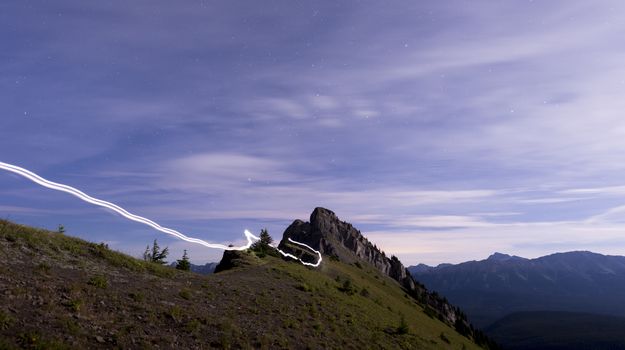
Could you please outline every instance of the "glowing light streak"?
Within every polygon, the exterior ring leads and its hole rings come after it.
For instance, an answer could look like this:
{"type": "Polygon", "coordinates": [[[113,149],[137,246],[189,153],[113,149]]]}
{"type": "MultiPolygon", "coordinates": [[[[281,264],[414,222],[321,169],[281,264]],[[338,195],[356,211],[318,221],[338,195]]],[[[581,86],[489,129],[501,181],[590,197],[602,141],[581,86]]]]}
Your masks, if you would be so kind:
{"type": "Polygon", "coordinates": [[[299,258],[291,254],[284,252],[278,248],[274,247],[280,253],[284,256],[287,257],[297,260],[302,264],[305,265],[314,267],[318,267],[320,264],[322,260],[322,256],[320,252],[314,249],[308,245],[300,242],[295,241],[290,238],[287,239],[291,242],[298,245],[303,246],[314,252],[318,255],[318,260],[316,263],[312,263],[306,262],[299,258]]]}
{"type": "MultiPolygon", "coordinates": [[[[164,227],[153,221],[143,217],[133,214],[113,203],[102,200],[92,197],[73,187],[53,182],[46,179],[26,169],[0,161],[0,168],[26,178],[44,187],[70,194],[86,202],[109,209],[132,221],[144,224],[162,232],[188,242],[202,245],[209,248],[228,250],[236,250],[241,251],[250,248],[254,241],[260,239],[247,230],[243,231],[247,240],[247,244],[239,247],[227,246],[222,244],[210,243],[198,238],[189,237],[176,230],[164,227]]],[[[319,258],[318,262],[315,264],[305,262],[293,255],[286,253],[274,246],[283,256],[292,258],[307,266],[318,267],[322,260],[321,254],[306,244],[294,241],[289,238],[291,242],[308,248],[318,254],[319,258]]]]}

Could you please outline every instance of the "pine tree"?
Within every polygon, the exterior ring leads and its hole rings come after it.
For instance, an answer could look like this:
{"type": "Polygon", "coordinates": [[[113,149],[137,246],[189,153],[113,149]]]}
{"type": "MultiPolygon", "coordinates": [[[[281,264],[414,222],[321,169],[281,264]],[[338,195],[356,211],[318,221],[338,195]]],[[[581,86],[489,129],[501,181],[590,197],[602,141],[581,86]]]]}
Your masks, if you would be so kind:
{"type": "Polygon", "coordinates": [[[168,247],[167,247],[161,251],[156,239],[155,238],[151,250],[148,244],[145,251],[143,255],[145,261],[153,262],[161,264],[166,264],[165,258],[167,257],[168,253],[168,247]]]}
{"type": "Polygon", "coordinates": [[[273,250],[271,244],[273,243],[273,239],[269,234],[267,229],[262,229],[259,236],[259,240],[253,243],[251,247],[251,250],[257,253],[258,256],[263,257],[268,254],[273,255],[273,250]]]}
{"type": "Polygon", "coordinates": [[[159,255],[160,253],[160,247],[158,244],[156,239],[154,239],[153,244],[150,255],[151,257],[151,261],[154,262],[159,255]]]}
{"type": "Polygon", "coordinates": [[[187,254],[187,250],[184,250],[184,253],[181,260],[177,260],[176,270],[177,269],[186,271],[190,271],[190,264],[189,259],[187,254]]]}
{"type": "Polygon", "coordinates": [[[146,249],[143,254],[143,257],[144,261],[151,261],[151,257],[149,244],[148,246],[147,244],[146,249]]]}
{"type": "Polygon", "coordinates": [[[261,245],[266,247],[270,247],[271,243],[273,243],[273,239],[272,238],[269,234],[267,229],[265,228],[266,229],[262,229],[260,235],[259,234],[260,238],[261,245]]]}

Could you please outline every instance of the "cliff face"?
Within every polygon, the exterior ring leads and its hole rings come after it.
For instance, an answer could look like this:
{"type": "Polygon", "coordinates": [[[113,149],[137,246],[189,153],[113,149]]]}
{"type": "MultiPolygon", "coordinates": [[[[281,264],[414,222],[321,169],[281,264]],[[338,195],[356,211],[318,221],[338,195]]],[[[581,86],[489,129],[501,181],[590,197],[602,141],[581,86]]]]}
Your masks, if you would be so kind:
{"type": "Polygon", "coordinates": [[[372,265],[381,272],[396,280],[405,288],[409,290],[415,290],[415,284],[408,271],[396,257],[389,258],[379,249],[365,238],[352,224],[339,220],[335,213],[327,209],[317,207],[310,216],[310,222],[304,222],[296,219],[286,230],[280,243],[280,249],[289,249],[286,243],[288,238],[305,243],[327,256],[334,257],[343,262],[352,263],[363,261],[372,265]]]}
{"type": "MultiPolygon", "coordinates": [[[[389,257],[382,251],[364,237],[361,233],[349,223],[341,221],[331,210],[317,207],[310,216],[310,221],[295,220],[285,231],[278,247],[282,250],[298,257],[304,261],[314,263],[318,260],[318,256],[300,246],[290,243],[289,239],[306,244],[327,257],[333,258],[348,264],[365,263],[370,265],[399,283],[402,288],[419,304],[430,317],[436,318],[454,328],[461,334],[472,340],[489,348],[497,348],[481,331],[473,328],[468,322],[464,313],[458,308],[453,306],[443,297],[434,292],[429,292],[424,285],[414,280],[410,273],[395,256],[389,257]]],[[[249,263],[246,258],[246,254],[242,252],[225,251],[222,260],[216,268],[215,272],[229,269],[235,266],[249,263]]]]}
{"type": "Polygon", "coordinates": [[[296,219],[285,231],[278,248],[300,255],[303,260],[310,258],[311,262],[316,260],[314,256],[307,257],[300,251],[296,253],[288,242],[288,238],[305,243],[327,256],[333,257],[345,263],[365,262],[370,264],[383,273],[395,280],[412,296],[426,306],[434,310],[440,319],[449,324],[458,327],[470,329],[470,326],[462,313],[437,294],[428,292],[424,286],[414,280],[410,273],[395,256],[389,257],[382,251],[364,237],[361,233],[349,223],[341,221],[333,212],[328,209],[317,207],[310,216],[310,222],[304,222],[296,219]]]}

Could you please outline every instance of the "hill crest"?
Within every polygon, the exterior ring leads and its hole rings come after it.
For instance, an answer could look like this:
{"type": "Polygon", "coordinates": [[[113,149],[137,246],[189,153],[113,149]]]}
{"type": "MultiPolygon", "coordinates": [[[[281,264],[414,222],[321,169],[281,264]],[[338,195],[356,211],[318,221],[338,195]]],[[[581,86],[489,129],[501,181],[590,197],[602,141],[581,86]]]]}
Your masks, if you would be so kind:
{"type": "Polygon", "coordinates": [[[389,279],[370,266],[357,267],[336,261],[327,261],[320,270],[270,256],[261,259],[252,252],[242,252],[246,265],[220,273],[204,276],[141,260],[110,250],[106,245],[92,243],[58,233],[35,229],[0,220],[0,300],[0,349],[27,348],[63,349],[70,348],[180,348],[188,349],[215,348],[303,349],[307,348],[454,349],[462,348],[477,349],[476,345],[428,313],[389,279]]]}
{"type": "Polygon", "coordinates": [[[436,293],[429,292],[422,284],[416,281],[396,256],[389,257],[374,244],[368,240],[350,223],[340,220],[334,212],[317,206],[310,215],[310,221],[295,220],[285,231],[278,247],[305,260],[308,255],[308,259],[315,259],[312,255],[289,243],[289,239],[304,243],[335,260],[358,266],[369,265],[395,281],[412,297],[437,316],[440,320],[453,327],[461,333],[485,343],[489,341],[481,332],[473,328],[467,320],[465,315],[459,308],[452,305],[443,297],[436,293]]]}

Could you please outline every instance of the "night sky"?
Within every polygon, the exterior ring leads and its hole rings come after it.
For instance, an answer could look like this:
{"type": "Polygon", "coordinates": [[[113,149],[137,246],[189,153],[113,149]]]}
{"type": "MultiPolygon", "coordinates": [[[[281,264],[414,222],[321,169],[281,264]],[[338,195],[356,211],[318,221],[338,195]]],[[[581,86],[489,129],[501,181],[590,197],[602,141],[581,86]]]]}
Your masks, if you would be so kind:
{"type": "MultiPolygon", "coordinates": [[[[496,251],[528,257],[579,249],[625,256],[625,1],[424,1],[402,2],[362,1],[159,1],[5,0],[0,5],[0,161],[25,167],[53,181],[65,183],[186,234],[216,243],[244,243],[243,229],[258,233],[264,226],[278,240],[292,219],[307,219],[315,206],[328,207],[390,254],[395,254],[407,265],[481,259],[496,251]]],[[[69,233],[138,256],[154,238],[171,249],[170,262],[187,249],[193,263],[217,261],[223,252],[189,244],[9,173],[0,171],[0,217],[53,230],[62,223],[69,233]]]]}

